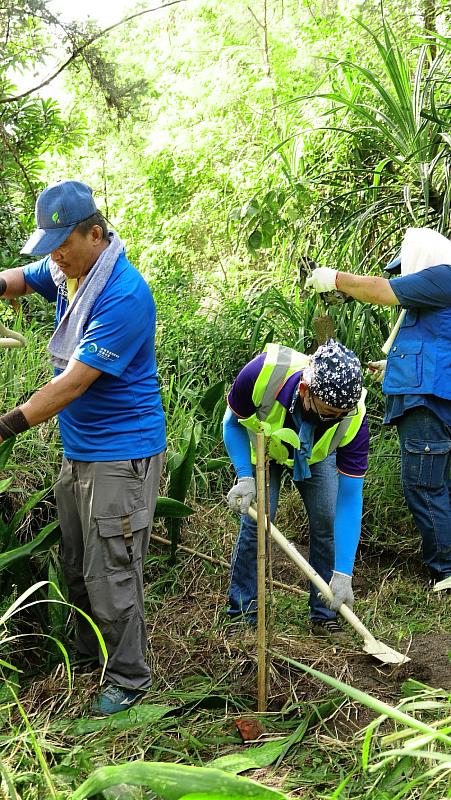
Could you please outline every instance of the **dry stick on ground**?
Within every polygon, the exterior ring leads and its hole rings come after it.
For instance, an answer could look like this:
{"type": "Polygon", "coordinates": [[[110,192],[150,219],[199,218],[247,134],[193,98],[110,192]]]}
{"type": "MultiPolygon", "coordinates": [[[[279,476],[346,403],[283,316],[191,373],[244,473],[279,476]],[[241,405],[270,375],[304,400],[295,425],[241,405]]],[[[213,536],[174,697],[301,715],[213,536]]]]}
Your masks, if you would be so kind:
{"type": "MultiPolygon", "coordinates": [[[[195,550],[186,546],[178,545],[176,549],[198,557],[211,563],[228,568],[230,567],[229,562],[221,559],[217,559],[213,557],[195,550]]],[[[303,596],[305,596],[309,593],[294,586],[275,580],[273,580],[273,585],[278,588],[303,596]]],[[[156,534],[151,534],[151,539],[165,545],[172,545],[169,539],[162,537],[156,534]]]]}

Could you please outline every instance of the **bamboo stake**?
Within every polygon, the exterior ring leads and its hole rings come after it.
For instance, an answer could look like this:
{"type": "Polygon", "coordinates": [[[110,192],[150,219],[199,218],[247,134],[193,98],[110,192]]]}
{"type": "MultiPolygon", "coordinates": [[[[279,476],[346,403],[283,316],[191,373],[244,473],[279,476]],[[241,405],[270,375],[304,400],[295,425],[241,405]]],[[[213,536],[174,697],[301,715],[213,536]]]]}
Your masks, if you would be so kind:
{"type": "Polygon", "coordinates": [[[265,584],[266,578],[265,571],[266,549],[265,545],[266,529],[265,484],[265,437],[263,432],[258,432],[256,438],[256,474],[257,496],[257,652],[258,674],[258,712],[266,712],[267,698],[266,661],[266,626],[265,613],[266,609],[265,584]]]}
{"type": "Polygon", "coordinates": [[[266,697],[270,697],[270,682],[271,660],[270,652],[273,645],[275,614],[274,582],[273,575],[272,552],[271,524],[270,519],[270,471],[269,448],[269,439],[265,439],[265,512],[266,516],[265,535],[265,543],[267,551],[267,581],[269,600],[268,606],[269,611],[266,628],[266,673],[265,677],[266,685],[266,697]]]}

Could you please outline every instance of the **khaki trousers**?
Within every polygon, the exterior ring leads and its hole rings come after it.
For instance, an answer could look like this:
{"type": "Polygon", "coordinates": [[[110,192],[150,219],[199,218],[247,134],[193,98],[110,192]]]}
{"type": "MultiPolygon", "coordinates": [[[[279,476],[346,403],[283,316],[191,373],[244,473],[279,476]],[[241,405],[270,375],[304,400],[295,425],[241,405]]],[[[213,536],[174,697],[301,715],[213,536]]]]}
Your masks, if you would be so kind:
{"type": "MultiPolygon", "coordinates": [[[[62,534],[62,562],[71,602],[91,617],[97,624],[104,638],[108,653],[108,660],[105,676],[109,683],[135,689],[147,689],[151,683],[150,669],[146,662],[147,639],[144,611],[143,567],[148,547],[163,461],[163,452],[150,458],[130,461],[96,462],[81,462],[64,459],[55,490],[59,518],[62,534]]],[[[98,658],[103,663],[95,633],[87,621],[78,613],[75,646],[80,653],[98,658]]]]}

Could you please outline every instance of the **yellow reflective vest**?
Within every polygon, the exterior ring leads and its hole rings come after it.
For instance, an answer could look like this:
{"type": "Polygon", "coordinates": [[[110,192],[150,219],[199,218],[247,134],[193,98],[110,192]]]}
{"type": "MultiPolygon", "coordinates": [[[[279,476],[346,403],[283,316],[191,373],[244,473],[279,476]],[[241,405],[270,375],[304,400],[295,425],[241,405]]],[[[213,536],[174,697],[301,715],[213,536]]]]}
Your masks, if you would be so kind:
{"type": "MultiPolygon", "coordinates": [[[[287,409],[276,398],[285,381],[292,375],[306,368],[311,357],[285,346],[269,343],[265,348],[266,356],[265,361],[254,385],[252,400],[257,410],[251,417],[238,420],[247,430],[250,439],[252,464],[255,463],[255,434],[263,429],[261,422],[265,422],[265,431],[267,435],[269,426],[269,458],[289,467],[293,467],[293,460],[289,456],[289,450],[277,434],[284,426],[287,409]]],[[[345,446],[355,438],[361,426],[366,411],[365,404],[366,390],[363,389],[358,405],[357,414],[342,420],[329,428],[325,432],[314,445],[308,463],[312,464],[322,461],[339,447],[345,446]]]]}

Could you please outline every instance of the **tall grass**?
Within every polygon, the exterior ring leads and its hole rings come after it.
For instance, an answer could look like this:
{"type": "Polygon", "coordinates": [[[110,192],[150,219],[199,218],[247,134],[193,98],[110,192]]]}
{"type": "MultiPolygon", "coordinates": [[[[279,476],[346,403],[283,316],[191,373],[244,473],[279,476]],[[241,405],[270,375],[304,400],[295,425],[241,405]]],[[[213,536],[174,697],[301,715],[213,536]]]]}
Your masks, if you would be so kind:
{"type": "Polygon", "coordinates": [[[350,787],[350,781],[356,778],[355,773],[346,777],[327,800],[357,796],[361,798],[373,799],[410,800],[428,795],[435,796],[444,792],[446,797],[451,797],[451,698],[446,692],[421,685],[416,686],[417,693],[402,699],[395,707],[333,677],[287,657],[278,655],[281,659],[365,706],[379,715],[367,728],[362,740],[361,763],[363,773],[367,775],[365,789],[355,795],[350,787]],[[387,719],[394,724],[394,731],[390,733],[385,732],[387,719]],[[423,716],[429,717],[430,721],[423,721],[423,716]]]}

